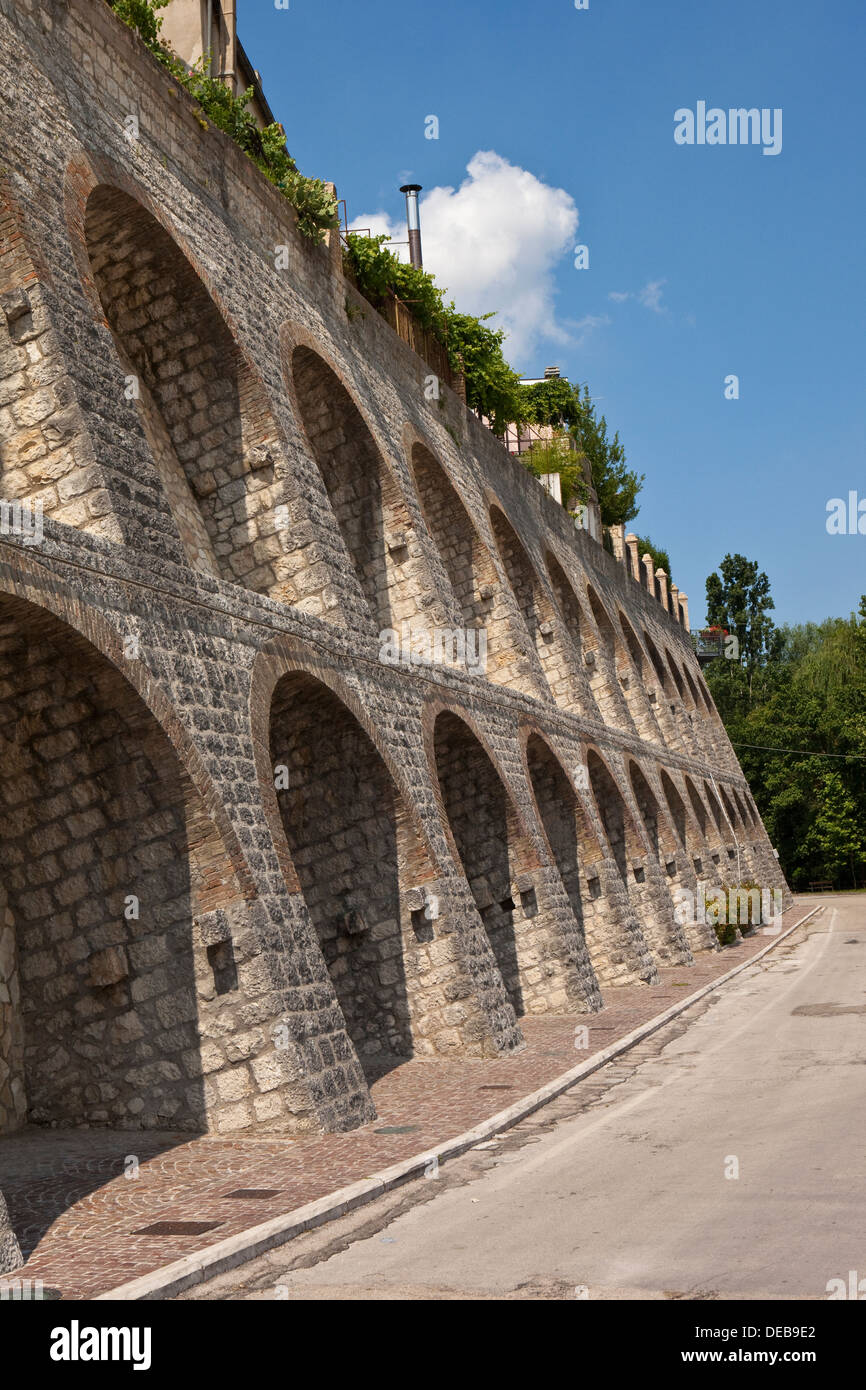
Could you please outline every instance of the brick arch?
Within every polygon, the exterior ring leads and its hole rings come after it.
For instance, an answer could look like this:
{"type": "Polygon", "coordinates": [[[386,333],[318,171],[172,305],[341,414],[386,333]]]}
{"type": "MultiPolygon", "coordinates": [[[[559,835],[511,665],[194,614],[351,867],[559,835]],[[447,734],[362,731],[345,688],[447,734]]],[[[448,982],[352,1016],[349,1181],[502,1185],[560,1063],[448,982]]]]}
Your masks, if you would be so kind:
{"type": "Polygon", "coordinates": [[[105,505],[105,478],[97,465],[90,435],[75,396],[75,390],[50,314],[53,292],[51,269],[31,239],[8,179],[0,172],[0,293],[4,300],[0,323],[0,350],[4,409],[0,418],[0,497],[40,507],[45,516],[118,543],[123,539],[122,527],[113,509],[105,505]]]}
{"type": "MultiPolygon", "coordinates": [[[[21,1085],[13,1124],[26,1114],[35,1124],[167,1128],[198,1131],[220,1126],[224,1095],[214,1084],[219,1073],[235,1070],[219,1045],[212,1050],[205,1084],[200,1037],[226,1036],[246,995],[242,963],[257,952],[242,884],[209,806],[152,709],[154,685],[144,678],[145,700],[121,669],[65,617],[5,590],[0,601],[0,689],[0,837],[3,843],[4,881],[0,926],[13,937],[21,1004],[0,1047],[11,1059],[21,1085]]],[[[0,1093],[0,1129],[11,1122],[0,1093]]]]}
{"type": "Polygon", "coordinates": [[[665,648],[665,658],[675,686],[681,701],[685,704],[685,687],[682,675],[673,658],[669,650],[665,648]]]}
{"type": "Polygon", "coordinates": [[[661,769],[660,774],[661,785],[680,846],[685,851],[688,847],[688,811],[685,803],[669,774],[665,769],[661,769]]]}
{"type": "Polygon", "coordinates": [[[260,377],[244,353],[206,282],[179,241],[138,197],[112,182],[99,182],[90,189],[83,212],[82,230],[91,278],[119,360],[118,413],[123,419],[124,376],[133,395],[127,414],[134,408],[189,564],[198,571],[285,601],[295,597],[279,508],[284,505],[286,462],[281,436],[260,377]]]}
{"type": "Polygon", "coordinates": [[[671,747],[693,753],[697,751],[697,740],[688,717],[687,711],[677,684],[674,679],[672,666],[667,664],[645,626],[642,630],[644,646],[650,658],[650,667],[658,683],[654,706],[659,724],[671,747]]]}
{"type": "Polygon", "coordinates": [[[425,523],[444,565],[451,588],[465,622],[473,627],[483,624],[489,611],[490,598],[483,595],[483,589],[496,584],[496,569],[492,558],[457,491],[441,462],[427,445],[416,438],[409,454],[410,468],[425,523]]]}
{"type": "Polygon", "coordinates": [[[740,794],[736,787],[731,787],[731,793],[738,811],[741,824],[747,831],[752,818],[746,806],[744,798],[741,798],[740,794]]]}
{"type": "Polygon", "coordinates": [[[604,851],[560,758],[548,739],[533,726],[527,725],[521,730],[527,781],[551,857],[556,866],[589,957],[594,975],[602,987],[621,979],[624,963],[633,952],[634,944],[602,896],[601,871],[603,867],[604,851]]]}
{"type": "Polygon", "coordinates": [[[438,596],[404,491],[378,442],[368,418],[334,364],[296,330],[284,329],[285,374],[297,420],[301,425],[317,465],[341,539],[377,631],[399,627],[402,622],[447,620],[450,606],[438,596]]]}
{"type": "Polygon", "coordinates": [[[561,563],[552,550],[545,551],[545,564],[550,584],[559,612],[561,622],[571,647],[571,659],[568,663],[560,703],[572,706],[575,710],[600,720],[601,716],[593,687],[593,677],[597,675],[595,664],[597,645],[593,632],[574,587],[561,563]],[[586,663],[588,656],[593,659],[588,676],[586,663]]]}
{"type": "Polygon", "coordinates": [[[643,629],[644,644],[649,655],[652,667],[659,682],[664,695],[668,696],[673,693],[671,676],[667,670],[656,646],[646,629],[643,629]]]}
{"type": "Polygon", "coordinates": [[[547,1008],[544,983],[533,978],[532,967],[549,934],[545,912],[540,913],[534,885],[526,879],[541,867],[537,851],[508,783],[468,711],[434,701],[424,711],[425,738],[439,811],[451,852],[470,889],[515,1015],[519,1017],[536,1001],[542,1012],[547,1008]]]}
{"type": "Polygon", "coordinates": [[[409,464],[424,521],[443,566],[454,601],[465,628],[485,633],[487,676],[500,683],[508,683],[519,653],[515,646],[512,615],[503,603],[495,562],[442,462],[416,433],[407,431],[409,464]]]}
{"type": "Polygon", "coordinates": [[[705,842],[707,841],[708,832],[710,828],[710,820],[707,807],[691,777],[686,775],[684,779],[687,794],[689,798],[698,827],[705,842]]]}
{"type": "Polygon", "coordinates": [[[742,794],[743,802],[749,815],[750,820],[755,827],[761,826],[761,819],[750,788],[744,788],[742,794]]]}
{"type": "Polygon", "coordinates": [[[707,711],[711,718],[721,722],[720,718],[702,672],[699,667],[695,673],[695,679],[697,687],[700,693],[707,711]]]}
{"type": "Polygon", "coordinates": [[[459,988],[461,971],[454,952],[436,930],[436,917],[411,904],[434,876],[433,858],[404,797],[370,736],[346,704],[327,685],[309,673],[297,670],[284,673],[274,688],[270,712],[270,760],[273,768],[286,769],[286,784],[278,793],[283,829],[299,883],[352,1044],[369,1082],[416,1053],[451,1052],[460,1026],[446,1018],[449,987],[459,988]]]}
{"type": "Polygon", "coordinates": [[[686,681],[691,697],[692,703],[695,709],[701,711],[703,704],[703,700],[694,681],[687,662],[685,659],[682,663],[681,669],[686,681]]]}
{"type": "Polygon", "coordinates": [[[283,677],[292,674],[308,675],[325,687],[346,708],[361,727],[385,765],[406,807],[416,833],[423,838],[431,863],[431,876],[438,871],[439,857],[436,848],[429,840],[414,805],[412,790],[405,772],[354,686],[320,650],[297,638],[282,636],[271,639],[259,652],[253,665],[250,684],[250,722],[258,785],[262,792],[263,808],[283,877],[291,893],[300,891],[300,884],[285,835],[275,787],[269,736],[270,711],[276,686],[283,677]]]}
{"type": "Polygon", "coordinates": [[[648,742],[663,742],[657,699],[651,698],[647,687],[649,674],[652,668],[648,654],[623,610],[617,605],[616,613],[627,651],[632,663],[632,669],[629,673],[625,667],[623,673],[628,675],[627,686],[627,698],[641,736],[648,742]]]}
{"type": "Polygon", "coordinates": [[[665,816],[654,791],[638,762],[631,758],[628,765],[629,777],[638,807],[657,860],[661,863],[667,863],[676,859],[678,847],[676,828],[672,817],[665,816]]]}
{"type": "MultiPolygon", "coordinates": [[[[639,726],[632,708],[635,693],[628,689],[624,690],[622,683],[624,650],[605,606],[593,585],[587,581],[586,589],[588,601],[598,635],[594,641],[598,688],[596,697],[605,714],[619,727],[631,732],[639,726]],[[600,691],[607,692],[603,703],[600,691]]],[[[641,712],[640,723],[645,723],[641,712]]],[[[626,667],[629,660],[625,657],[626,667]]]]}
{"type": "Polygon", "coordinates": [[[607,762],[596,748],[590,746],[587,751],[587,765],[591,790],[619,876],[635,906],[635,912],[641,922],[646,942],[660,963],[679,963],[691,960],[691,953],[685,935],[675,919],[668,885],[660,878],[655,860],[648,861],[645,846],[627,798],[607,762]]]}
{"type": "Polygon", "coordinates": [[[713,822],[719,835],[723,836],[725,825],[724,817],[721,806],[709,782],[704,780],[704,788],[706,800],[713,822]]]}
{"type": "Polygon", "coordinates": [[[639,676],[643,679],[649,660],[647,654],[629,621],[622,610],[618,608],[617,613],[619,623],[635,668],[639,676]]]}
{"type": "Polygon", "coordinates": [[[590,786],[613,859],[624,882],[630,883],[629,859],[643,856],[643,846],[623,793],[607,762],[598,750],[591,746],[587,750],[587,764],[590,786]]]}
{"type": "Polygon", "coordinates": [[[526,654],[537,686],[533,693],[547,699],[552,697],[551,676],[556,684],[554,671],[562,658],[553,607],[522,541],[499,504],[491,503],[488,508],[489,521],[500,560],[520,615],[527,642],[526,654]]]}
{"type": "Polygon", "coordinates": [[[48,583],[36,566],[29,577],[20,561],[16,569],[0,558],[0,594],[22,601],[37,611],[44,610],[70,629],[83,649],[90,646],[110,664],[117,668],[162,728],[197,792],[207,806],[226,849],[246,900],[255,899],[257,891],[243,852],[199,751],[160,684],[142,661],[128,660],[124,655],[123,637],[95,610],[69,591],[55,574],[48,583]]]}
{"type": "Polygon", "coordinates": [[[723,783],[718,783],[720,796],[731,825],[736,831],[736,826],[741,821],[737,811],[730,794],[731,790],[723,783]]]}

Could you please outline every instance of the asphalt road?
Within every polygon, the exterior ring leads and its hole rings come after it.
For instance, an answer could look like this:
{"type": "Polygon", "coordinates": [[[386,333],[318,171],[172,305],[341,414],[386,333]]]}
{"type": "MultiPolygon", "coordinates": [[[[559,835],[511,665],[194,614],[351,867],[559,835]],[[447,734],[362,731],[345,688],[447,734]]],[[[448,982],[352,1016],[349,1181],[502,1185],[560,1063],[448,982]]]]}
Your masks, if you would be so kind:
{"type": "Polygon", "coordinates": [[[866,897],[827,897],[824,912],[765,959],[663,1031],[493,1143],[369,1207],[186,1295],[194,1299],[737,1298],[826,1298],[828,1281],[866,1271],[866,897]]]}

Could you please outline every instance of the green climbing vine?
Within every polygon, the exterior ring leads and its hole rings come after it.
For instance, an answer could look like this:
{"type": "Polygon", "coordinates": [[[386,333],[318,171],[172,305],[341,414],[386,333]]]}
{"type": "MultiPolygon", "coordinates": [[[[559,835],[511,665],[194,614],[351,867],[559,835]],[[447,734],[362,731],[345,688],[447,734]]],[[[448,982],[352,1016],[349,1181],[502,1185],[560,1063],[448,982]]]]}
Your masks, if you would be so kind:
{"type": "Polygon", "coordinates": [[[433,335],[446,350],[452,370],[465,376],[467,406],[487,418],[494,433],[502,434],[507,425],[520,417],[520,379],[505,360],[502,350],[504,332],[486,325],[492,314],[477,317],[458,312],[453,302],[445,304],[443,292],[431,275],[399,260],[386,246],[387,236],[374,237],[348,232],[344,252],[344,266],[361,292],[377,308],[382,309],[390,290],[406,305],[422,328],[433,335]]]}
{"type": "Polygon", "coordinates": [[[324,232],[339,226],[334,195],[321,180],[303,176],[286,148],[283,129],[277,122],[260,129],[248,107],[254,93],[253,87],[236,97],[223,82],[204,71],[209,54],[190,70],[159,41],[162,19],[158,12],[166,7],[169,0],[108,0],[110,7],[127,25],[135,30],[151,53],[194,98],[212,124],[228,134],[293,206],[297,214],[299,231],[310,240],[320,241],[324,232]]]}

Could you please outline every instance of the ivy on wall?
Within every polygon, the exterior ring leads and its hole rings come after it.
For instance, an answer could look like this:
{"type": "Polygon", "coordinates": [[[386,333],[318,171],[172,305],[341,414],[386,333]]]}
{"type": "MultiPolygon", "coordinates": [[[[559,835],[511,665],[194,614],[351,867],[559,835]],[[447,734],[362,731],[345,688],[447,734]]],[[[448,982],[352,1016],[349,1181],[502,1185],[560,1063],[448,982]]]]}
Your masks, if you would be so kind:
{"type": "Polygon", "coordinates": [[[162,17],[158,13],[170,0],[108,0],[110,7],[127,25],[135,30],[154,57],[195,98],[207,118],[217,127],[229,135],[292,205],[297,214],[299,231],[308,239],[319,243],[324,232],[338,226],[337,208],[333,194],[321,180],[303,176],[286,148],[283,129],[277,122],[260,130],[248,106],[254,94],[253,87],[236,97],[222,81],[204,72],[207,56],[190,69],[159,42],[162,17]]]}

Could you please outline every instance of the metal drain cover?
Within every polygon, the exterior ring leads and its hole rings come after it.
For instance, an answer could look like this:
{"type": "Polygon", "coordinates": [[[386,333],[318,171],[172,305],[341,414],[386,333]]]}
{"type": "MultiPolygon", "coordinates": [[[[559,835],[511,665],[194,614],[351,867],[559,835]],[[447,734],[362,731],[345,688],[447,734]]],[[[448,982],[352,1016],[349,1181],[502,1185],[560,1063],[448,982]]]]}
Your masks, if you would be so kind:
{"type": "Polygon", "coordinates": [[[226,1198],[235,1199],[249,1199],[249,1200],[274,1198],[282,1193],[282,1189],[239,1189],[232,1192],[225,1194],[226,1198]]]}
{"type": "Polygon", "coordinates": [[[131,1233],[135,1235],[170,1236],[197,1235],[205,1233],[220,1226],[223,1222],[189,1221],[161,1221],[131,1233]]]}
{"type": "Polygon", "coordinates": [[[514,1089],[514,1085],[504,1084],[490,1084],[479,1087],[479,1091],[500,1091],[514,1089]]]}
{"type": "Polygon", "coordinates": [[[393,1126],[374,1129],[374,1133],[381,1135],[395,1135],[415,1132],[420,1130],[421,1126],[415,1125],[410,1125],[406,1126],[393,1126]]]}

